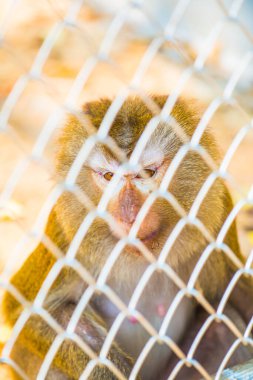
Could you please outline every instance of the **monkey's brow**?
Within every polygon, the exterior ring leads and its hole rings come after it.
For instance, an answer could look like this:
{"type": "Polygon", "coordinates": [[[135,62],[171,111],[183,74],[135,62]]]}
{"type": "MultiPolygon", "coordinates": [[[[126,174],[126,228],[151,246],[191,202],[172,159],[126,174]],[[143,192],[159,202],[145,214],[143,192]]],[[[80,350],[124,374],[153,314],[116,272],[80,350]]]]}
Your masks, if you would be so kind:
{"type": "MultiPolygon", "coordinates": [[[[84,165],[85,167],[89,167],[95,170],[101,170],[99,169],[114,171],[122,164],[125,162],[120,162],[107,150],[102,146],[95,146],[89,155],[84,165]]],[[[161,145],[156,141],[150,141],[144,149],[140,157],[138,166],[144,167],[157,167],[161,165],[164,160],[166,153],[161,145]]],[[[128,157],[132,155],[128,154],[128,157]]]]}
{"type": "MultiPolygon", "coordinates": [[[[140,156],[138,166],[146,167],[159,167],[163,162],[166,156],[171,154],[172,149],[175,142],[175,133],[171,130],[168,131],[168,128],[165,128],[165,125],[161,124],[157,129],[155,133],[152,134],[148,142],[140,156]]],[[[125,164],[121,160],[117,159],[113,153],[110,149],[102,144],[96,144],[86,160],[86,167],[90,167],[93,169],[98,170],[102,168],[105,170],[115,171],[121,164],[125,164]]],[[[130,151],[125,151],[125,156],[130,157],[132,152],[130,151]]]]}
{"type": "Polygon", "coordinates": [[[154,147],[148,147],[142,154],[140,158],[140,164],[144,167],[148,167],[153,166],[157,167],[161,165],[164,160],[165,156],[164,152],[161,150],[154,147]]]}
{"type": "Polygon", "coordinates": [[[105,152],[99,149],[96,149],[89,155],[86,161],[86,165],[84,166],[87,166],[93,169],[114,169],[114,170],[119,166],[119,162],[117,161],[111,156],[105,152]]]}

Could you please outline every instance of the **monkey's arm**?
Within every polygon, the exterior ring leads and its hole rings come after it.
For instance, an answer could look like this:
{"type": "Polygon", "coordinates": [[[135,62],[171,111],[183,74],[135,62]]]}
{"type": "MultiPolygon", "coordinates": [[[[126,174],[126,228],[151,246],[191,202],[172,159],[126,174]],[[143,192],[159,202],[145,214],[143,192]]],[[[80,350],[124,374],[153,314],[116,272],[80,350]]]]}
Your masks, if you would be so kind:
{"type": "MultiPolygon", "coordinates": [[[[50,270],[56,261],[55,257],[42,242],[36,248],[29,256],[20,269],[11,279],[11,283],[21,294],[27,301],[32,302],[35,298],[48,274],[50,270]]],[[[67,246],[66,241],[56,217],[53,209],[49,217],[46,229],[46,234],[59,249],[64,253],[67,246]]],[[[2,305],[3,313],[8,324],[13,325],[22,311],[23,307],[10,292],[6,292],[2,305]]]]}
{"type": "MultiPolygon", "coordinates": [[[[220,250],[212,253],[204,266],[199,278],[200,286],[203,290],[204,294],[211,303],[218,303],[230,282],[235,274],[239,269],[224,251],[220,250]]],[[[243,274],[236,283],[229,297],[228,301],[239,313],[247,324],[253,316],[253,276],[243,274]]],[[[239,246],[236,222],[234,221],[231,225],[225,237],[224,242],[241,262],[241,263],[245,263],[245,259],[242,254],[239,246]]],[[[223,200],[222,204],[224,210],[223,225],[234,206],[228,189],[224,186],[223,200]]]]}
{"type": "MultiPolygon", "coordinates": [[[[228,303],[230,303],[243,319],[247,325],[253,317],[253,276],[249,274],[249,275],[244,274],[239,277],[237,282],[235,283],[232,291],[228,300],[228,303]]],[[[243,264],[245,263],[245,259],[240,252],[239,244],[238,244],[236,227],[234,222],[225,240],[225,242],[233,251],[243,264]]],[[[225,257],[227,266],[228,278],[229,282],[232,280],[236,273],[239,269],[226,255],[225,257]]]]}
{"type": "MultiPolygon", "coordinates": [[[[20,365],[31,379],[35,379],[39,369],[42,364],[46,354],[56,336],[55,332],[40,316],[34,315],[29,320],[24,327],[13,349],[12,356],[16,363],[20,365]]],[[[63,380],[79,378],[90,360],[90,358],[76,343],[69,339],[65,339],[61,345],[53,361],[46,379],[59,379],[63,380]]],[[[76,328],[75,332],[97,355],[101,349],[107,333],[105,329],[91,310],[87,310],[81,317],[76,328]]],[[[130,374],[133,364],[130,358],[122,352],[116,344],[112,344],[107,357],[127,378],[130,374]]],[[[54,317],[63,328],[66,328],[76,305],[72,304],[60,305],[58,310],[54,311],[54,317]]],[[[107,367],[97,365],[92,371],[89,377],[90,380],[104,379],[113,380],[118,379],[107,367]]]]}
{"type": "MultiPolygon", "coordinates": [[[[205,369],[210,375],[215,374],[226,354],[235,341],[236,337],[223,321],[218,322],[213,321],[206,331],[199,344],[193,356],[205,369]]],[[[196,316],[189,327],[185,336],[180,344],[180,347],[187,356],[187,354],[196,336],[205,322],[209,315],[202,308],[197,308],[196,316]]],[[[253,357],[253,348],[249,346],[245,346],[241,343],[233,354],[226,367],[230,367],[239,363],[243,363],[253,357]]],[[[184,379],[199,380],[204,377],[193,367],[190,367],[183,366],[176,378],[178,380],[186,380],[184,379]]],[[[237,326],[242,333],[245,331],[246,326],[243,320],[233,306],[228,305],[225,311],[225,313],[237,326]]],[[[167,368],[160,380],[166,380],[178,362],[178,358],[174,355],[170,360],[167,368]]]]}
{"type": "MultiPolygon", "coordinates": [[[[238,312],[243,319],[247,325],[253,316],[253,276],[251,275],[246,276],[244,273],[238,280],[234,287],[234,288],[229,299],[229,301],[238,312]]],[[[233,222],[225,238],[225,242],[244,265],[245,259],[241,252],[238,240],[238,235],[237,231],[236,222],[233,222]]],[[[230,281],[232,278],[238,270],[234,263],[226,256],[226,261],[228,269],[228,277],[230,281]]],[[[232,200],[229,192],[226,197],[227,208],[230,210],[232,209],[232,200]]],[[[252,265],[250,269],[253,269],[252,265]]]]}
{"type": "MultiPolygon", "coordinates": [[[[38,315],[32,315],[23,328],[16,342],[12,351],[12,357],[28,375],[30,379],[35,379],[38,371],[48,350],[56,336],[56,332],[38,315]]],[[[13,277],[11,282],[28,301],[33,302],[46,277],[56,260],[53,255],[41,242],[28,258],[20,269],[13,277]]],[[[62,344],[56,355],[49,373],[47,379],[57,379],[61,380],[72,379],[78,379],[90,359],[88,355],[75,343],[69,340],[65,340],[62,344]]],[[[97,353],[99,352],[106,336],[106,331],[95,314],[86,310],[81,317],[75,332],[97,353]]],[[[13,326],[18,318],[23,309],[23,307],[10,292],[6,292],[3,302],[3,310],[6,320],[9,325],[13,326]]],[[[63,251],[66,250],[67,244],[61,229],[53,210],[50,215],[46,230],[46,234],[50,237],[54,244],[63,251]]],[[[131,359],[121,351],[119,347],[113,344],[108,354],[108,358],[118,367],[121,372],[127,376],[130,372],[132,365],[131,359]]],[[[52,311],[52,315],[64,329],[67,325],[73,311],[74,305],[63,301],[60,304],[60,309],[52,311]]],[[[91,375],[90,379],[115,379],[114,374],[107,367],[96,366],[91,375]]]]}
{"type": "MultiPolygon", "coordinates": [[[[216,310],[223,295],[227,287],[238,269],[229,257],[221,250],[214,250],[203,267],[199,277],[199,283],[204,295],[216,310]]],[[[203,367],[211,374],[215,374],[226,354],[236,339],[235,335],[231,331],[223,321],[217,322],[213,321],[202,338],[194,354],[194,359],[198,360],[203,367]]],[[[243,274],[235,286],[228,300],[223,313],[230,318],[242,334],[246,331],[247,326],[253,315],[253,278],[247,277],[243,274]]],[[[186,356],[196,336],[202,327],[208,317],[207,313],[199,307],[197,307],[195,318],[194,317],[180,345],[186,356]]],[[[243,263],[244,259],[240,251],[237,235],[236,225],[234,221],[231,226],[224,240],[225,244],[232,250],[239,260],[243,263]]],[[[246,361],[253,357],[253,348],[249,346],[244,346],[241,344],[236,350],[228,364],[229,367],[246,361]]],[[[193,367],[188,368],[185,365],[180,371],[176,378],[180,380],[190,379],[195,380],[203,378],[193,367]]],[[[224,194],[224,209],[227,213],[224,217],[224,221],[232,209],[232,200],[226,188],[224,194]]],[[[179,360],[174,356],[170,361],[167,369],[162,379],[167,379],[169,375],[179,360]]]]}

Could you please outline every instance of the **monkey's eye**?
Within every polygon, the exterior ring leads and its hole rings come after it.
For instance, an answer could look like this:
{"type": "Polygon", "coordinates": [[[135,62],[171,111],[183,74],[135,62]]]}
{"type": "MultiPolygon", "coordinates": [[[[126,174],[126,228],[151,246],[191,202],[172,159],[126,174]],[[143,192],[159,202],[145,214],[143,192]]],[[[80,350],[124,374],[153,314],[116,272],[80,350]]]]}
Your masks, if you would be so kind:
{"type": "Polygon", "coordinates": [[[104,179],[108,181],[110,181],[112,178],[114,174],[111,172],[107,172],[103,174],[104,179]]]}
{"type": "Polygon", "coordinates": [[[136,178],[143,178],[143,179],[147,178],[151,178],[156,174],[156,170],[154,169],[143,169],[137,176],[136,178]]]}

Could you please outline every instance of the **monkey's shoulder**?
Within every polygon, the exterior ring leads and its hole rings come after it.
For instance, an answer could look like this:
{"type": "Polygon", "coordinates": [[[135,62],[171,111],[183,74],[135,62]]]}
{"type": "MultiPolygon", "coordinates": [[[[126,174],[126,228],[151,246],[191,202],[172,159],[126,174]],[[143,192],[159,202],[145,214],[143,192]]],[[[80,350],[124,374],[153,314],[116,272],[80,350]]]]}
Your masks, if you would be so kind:
{"type": "Polygon", "coordinates": [[[21,310],[21,304],[17,298],[24,298],[29,302],[33,301],[40,289],[42,284],[56,260],[52,253],[44,247],[42,243],[40,243],[37,248],[33,251],[16,274],[11,278],[11,286],[4,296],[2,306],[3,312],[9,324],[13,324],[16,320],[21,310]],[[16,292],[17,297],[15,295],[16,292]]]}

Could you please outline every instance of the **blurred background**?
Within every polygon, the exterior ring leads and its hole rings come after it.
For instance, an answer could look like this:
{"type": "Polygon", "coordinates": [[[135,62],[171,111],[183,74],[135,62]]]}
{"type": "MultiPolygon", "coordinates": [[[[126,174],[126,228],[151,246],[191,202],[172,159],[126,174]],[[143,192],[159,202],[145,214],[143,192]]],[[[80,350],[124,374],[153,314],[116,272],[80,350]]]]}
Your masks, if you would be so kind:
{"type": "MultiPolygon", "coordinates": [[[[79,110],[85,101],[105,96],[114,97],[127,87],[131,92],[157,93],[179,95],[194,102],[201,116],[207,117],[224,158],[234,138],[237,142],[227,171],[231,179],[228,183],[235,202],[246,198],[253,186],[253,126],[252,122],[253,108],[253,1],[211,0],[148,0],[142,1],[112,0],[108,1],[100,0],[79,1],[71,0],[0,0],[0,225],[0,274],[4,282],[20,266],[39,238],[38,231],[43,231],[43,226],[35,224],[53,185],[52,161],[55,149],[55,138],[67,114],[73,110],[79,110]]],[[[253,207],[248,202],[238,214],[239,235],[244,254],[248,255],[253,245],[253,207]]],[[[47,213],[43,213],[42,220],[46,220],[47,213]]]]}

